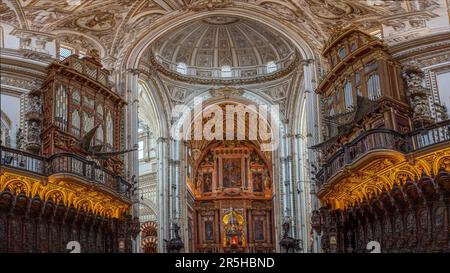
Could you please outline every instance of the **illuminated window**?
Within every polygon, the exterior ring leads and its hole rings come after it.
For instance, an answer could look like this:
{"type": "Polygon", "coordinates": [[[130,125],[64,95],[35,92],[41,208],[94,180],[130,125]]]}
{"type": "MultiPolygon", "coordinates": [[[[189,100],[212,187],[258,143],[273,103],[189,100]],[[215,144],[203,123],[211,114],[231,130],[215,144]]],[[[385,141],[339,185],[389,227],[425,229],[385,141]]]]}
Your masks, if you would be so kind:
{"type": "Polygon", "coordinates": [[[268,62],[266,67],[267,71],[267,73],[272,73],[276,71],[277,71],[278,68],[274,61],[269,61],[271,62],[268,62]]]}
{"type": "Polygon", "coordinates": [[[380,39],[384,38],[382,36],[381,30],[379,30],[372,32],[371,35],[376,38],[380,39]]]}
{"type": "Polygon", "coordinates": [[[143,159],[144,157],[144,141],[139,141],[138,144],[139,148],[138,149],[138,157],[139,159],[143,159]]]}
{"type": "Polygon", "coordinates": [[[221,71],[221,77],[232,77],[232,73],[231,68],[230,66],[222,66],[221,71]]]}
{"type": "Polygon", "coordinates": [[[73,54],[73,50],[67,47],[61,46],[60,45],[59,55],[59,59],[62,60],[63,60],[73,54]]]}
{"type": "Polygon", "coordinates": [[[185,63],[178,63],[177,68],[176,66],[176,71],[181,74],[186,75],[187,73],[187,67],[185,63]]]}
{"type": "Polygon", "coordinates": [[[436,74],[436,80],[439,94],[440,104],[445,107],[443,108],[448,112],[449,109],[450,111],[450,87],[449,89],[450,83],[450,72],[444,72],[436,74]]]}
{"type": "Polygon", "coordinates": [[[347,81],[346,81],[344,85],[345,104],[345,106],[346,111],[352,110],[353,106],[353,97],[352,86],[351,82],[347,81]]]}
{"type": "Polygon", "coordinates": [[[329,113],[329,135],[330,137],[335,135],[336,131],[335,120],[334,114],[335,115],[334,109],[332,108],[329,113]]]}
{"type": "Polygon", "coordinates": [[[347,48],[345,47],[341,47],[343,48],[339,49],[338,53],[339,57],[341,60],[345,58],[347,55],[347,48]]]}

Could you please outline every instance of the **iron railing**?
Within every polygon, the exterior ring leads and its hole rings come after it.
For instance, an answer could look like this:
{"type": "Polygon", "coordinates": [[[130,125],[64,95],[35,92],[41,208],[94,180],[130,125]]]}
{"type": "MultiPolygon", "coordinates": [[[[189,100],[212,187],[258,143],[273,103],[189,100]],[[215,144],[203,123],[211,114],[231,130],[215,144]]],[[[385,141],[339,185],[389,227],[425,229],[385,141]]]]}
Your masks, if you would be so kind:
{"type": "Polygon", "coordinates": [[[90,183],[103,186],[117,194],[128,199],[131,198],[130,190],[132,185],[120,176],[114,174],[98,165],[95,161],[91,161],[74,154],[64,153],[55,154],[47,158],[45,157],[39,156],[23,151],[2,146],[0,146],[1,157],[0,158],[0,165],[8,167],[27,171],[42,176],[48,176],[56,174],[68,174],[75,175],[90,183]]]}

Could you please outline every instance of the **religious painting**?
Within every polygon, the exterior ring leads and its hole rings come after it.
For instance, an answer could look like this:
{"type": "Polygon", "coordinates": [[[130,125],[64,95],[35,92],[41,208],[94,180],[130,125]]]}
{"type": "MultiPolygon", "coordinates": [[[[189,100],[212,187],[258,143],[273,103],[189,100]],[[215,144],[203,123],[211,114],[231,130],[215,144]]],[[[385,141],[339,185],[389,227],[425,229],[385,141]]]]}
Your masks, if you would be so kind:
{"type": "Polygon", "coordinates": [[[214,241],[214,223],[210,220],[209,219],[204,222],[205,224],[205,240],[208,241],[214,241]]]}
{"type": "Polygon", "coordinates": [[[204,173],[203,176],[203,192],[212,192],[212,173],[204,173]]]}
{"type": "Polygon", "coordinates": [[[259,219],[255,219],[254,224],[254,239],[257,241],[263,241],[264,239],[264,224],[263,220],[259,219]]]}
{"type": "Polygon", "coordinates": [[[262,174],[258,172],[253,172],[252,175],[253,191],[256,192],[262,192],[263,190],[263,181],[262,174]]]}
{"type": "Polygon", "coordinates": [[[234,188],[241,187],[242,183],[241,178],[241,159],[239,158],[224,158],[222,162],[223,162],[223,187],[226,188],[234,188]]]}

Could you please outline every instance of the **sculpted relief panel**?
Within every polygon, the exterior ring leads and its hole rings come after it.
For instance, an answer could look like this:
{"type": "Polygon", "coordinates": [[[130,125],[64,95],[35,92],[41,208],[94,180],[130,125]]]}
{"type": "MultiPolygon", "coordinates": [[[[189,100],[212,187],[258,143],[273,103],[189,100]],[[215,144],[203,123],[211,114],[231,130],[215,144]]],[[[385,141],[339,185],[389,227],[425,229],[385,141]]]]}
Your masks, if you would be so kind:
{"type": "MultiPolygon", "coordinates": [[[[381,20],[388,25],[399,27],[406,21],[410,20],[412,25],[423,25],[423,21],[435,16],[431,13],[439,6],[433,1],[422,1],[418,7],[406,3],[409,1],[375,1],[375,3],[363,1],[349,1],[315,0],[265,1],[241,0],[237,1],[225,0],[174,1],[166,0],[162,2],[142,0],[137,1],[123,0],[88,1],[50,1],[46,0],[38,1],[20,1],[16,2],[5,0],[0,4],[0,20],[24,29],[50,32],[65,29],[79,32],[93,37],[105,46],[107,52],[116,59],[120,59],[138,38],[143,36],[157,26],[157,21],[164,22],[163,18],[170,20],[175,13],[209,11],[232,8],[236,8],[246,10],[251,9],[287,24],[290,29],[299,33],[314,47],[319,50],[326,39],[328,30],[335,24],[357,24],[367,28],[379,28],[381,20]]],[[[228,57],[221,57],[221,63],[233,61],[228,57]]]]}

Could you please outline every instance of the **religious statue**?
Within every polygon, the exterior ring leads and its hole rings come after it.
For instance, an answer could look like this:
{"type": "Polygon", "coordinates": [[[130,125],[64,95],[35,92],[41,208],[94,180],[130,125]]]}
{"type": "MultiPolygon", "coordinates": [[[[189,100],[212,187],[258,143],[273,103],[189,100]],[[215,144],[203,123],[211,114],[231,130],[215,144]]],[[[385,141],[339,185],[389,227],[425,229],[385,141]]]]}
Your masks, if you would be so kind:
{"type": "Polygon", "coordinates": [[[262,178],[262,174],[258,172],[254,172],[252,175],[253,191],[257,192],[261,192],[263,191],[262,178]]]}
{"type": "Polygon", "coordinates": [[[18,149],[22,149],[24,144],[24,137],[23,132],[21,128],[20,127],[17,131],[16,136],[16,148],[18,149]]]}
{"type": "Polygon", "coordinates": [[[202,189],[203,181],[203,175],[200,174],[197,176],[196,187],[199,191],[200,190],[202,189]]]}
{"type": "Polygon", "coordinates": [[[210,173],[205,173],[204,176],[204,180],[203,178],[204,183],[204,187],[203,188],[204,192],[211,192],[212,190],[212,174],[210,173]]]}
{"type": "Polygon", "coordinates": [[[41,107],[42,105],[41,100],[39,96],[30,96],[29,105],[29,112],[40,113],[41,113],[41,107]]]}
{"type": "Polygon", "coordinates": [[[263,180],[265,188],[270,189],[271,187],[271,181],[270,176],[267,170],[266,170],[265,174],[263,176],[263,180]]]}
{"type": "Polygon", "coordinates": [[[205,240],[213,241],[214,239],[214,225],[212,221],[211,220],[207,220],[206,222],[205,220],[205,240]]]}
{"type": "Polygon", "coordinates": [[[243,229],[244,221],[242,215],[237,212],[231,207],[229,211],[224,217],[224,237],[225,235],[224,245],[232,248],[236,248],[245,245],[244,233],[243,229]]]}
{"type": "Polygon", "coordinates": [[[228,188],[232,188],[241,187],[241,159],[239,158],[229,158],[223,160],[223,187],[228,188]]]}

